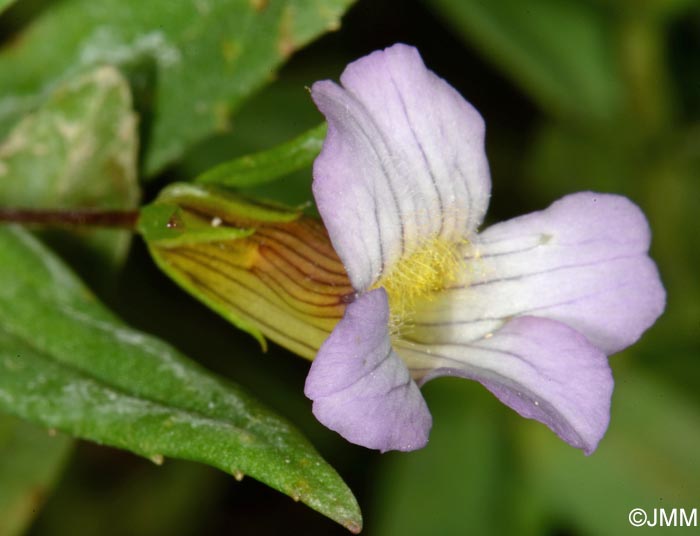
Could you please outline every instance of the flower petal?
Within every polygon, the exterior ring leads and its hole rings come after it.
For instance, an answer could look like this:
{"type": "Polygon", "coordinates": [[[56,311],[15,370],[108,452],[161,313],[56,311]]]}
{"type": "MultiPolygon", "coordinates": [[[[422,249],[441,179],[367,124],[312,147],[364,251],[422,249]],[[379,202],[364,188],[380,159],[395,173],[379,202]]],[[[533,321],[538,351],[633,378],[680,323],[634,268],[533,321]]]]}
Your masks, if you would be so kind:
{"type": "Polygon", "coordinates": [[[654,322],[665,308],[665,293],[655,264],[647,255],[650,239],[649,227],[640,209],[626,198],[614,195],[583,192],[564,197],[546,209],[494,225],[483,232],[468,258],[469,269],[464,286],[450,289],[422,311],[416,323],[415,340],[427,343],[471,341],[495,330],[512,317],[523,315],[534,315],[560,321],[574,328],[609,355],[634,343],[654,322]]]}
{"type": "Polygon", "coordinates": [[[400,256],[409,254],[429,238],[441,237],[456,242],[471,234],[481,222],[488,204],[490,181],[484,146],[484,123],[479,113],[448,84],[426,68],[416,48],[399,44],[382,51],[375,52],[348,65],[341,77],[343,88],[330,81],[316,82],[312,88],[312,98],[327,119],[329,128],[322,152],[315,162],[313,187],[315,199],[334,246],[347,269],[354,287],[361,291],[368,289],[400,256]]]}
{"type": "Polygon", "coordinates": [[[421,384],[435,377],[447,375],[459,376],[479,381],[503,402],[524,417],[540,420],[565,441],[589,454],[594,450],[608,427],[613,381],[607,359],[603,352],[589,343],[585,337],[573,329],[559,322],[542,318],[523,316],[512,320],[492,336],[468,344],[432,346],[404,345],[397,346],[400,355],[415,363],[421,360],[436,368],[423,377],[421,384]]]}
{"type": "Polygon", "coordinates": [[[351,442],[370,448],[382,450],[415,450],[426,445],[432,422],[426,403],[404,364],[392,348],[388,330],[389,313],[386,292],[381,288],[363,295],[347,307],[345,315],[321,348],[311,367],[305,386],[305,395],[313,400],[313,412],[319,421],[351,442]]]}

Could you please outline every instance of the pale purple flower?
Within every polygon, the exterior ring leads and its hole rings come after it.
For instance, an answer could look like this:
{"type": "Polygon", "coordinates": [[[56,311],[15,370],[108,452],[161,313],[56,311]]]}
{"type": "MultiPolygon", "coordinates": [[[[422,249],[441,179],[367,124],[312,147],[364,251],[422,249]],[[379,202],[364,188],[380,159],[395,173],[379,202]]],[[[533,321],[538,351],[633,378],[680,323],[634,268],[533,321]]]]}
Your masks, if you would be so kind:
{"type": "Polygon", "coordinates": [[[426,445],[432,419],[418,386],[433,378],[446,375],[475,379],[520,415],[543,422],[568,443],[591,454],[608,427],[613,380],[606,357],[634,343],[664,310],[665,294],[654,262],[647,256],[651,233],[640,209],[622,196],[588,192],[567,195],[546,209],[488,227],[478,234],[490,197],[490,178],[484,147],[484,124],[480,114],[443,80],[425,68],[417,49],[399,44],[352,62],[341,76],[342,87],[330,81],[316,82],[311,95],[328,122],[328,135],[314,167],[314,196],[330,237],[357,293],[342,319],[320,349],[304,386],[318,420],[352,442],[377,450],[413,450],[426,445]]]}

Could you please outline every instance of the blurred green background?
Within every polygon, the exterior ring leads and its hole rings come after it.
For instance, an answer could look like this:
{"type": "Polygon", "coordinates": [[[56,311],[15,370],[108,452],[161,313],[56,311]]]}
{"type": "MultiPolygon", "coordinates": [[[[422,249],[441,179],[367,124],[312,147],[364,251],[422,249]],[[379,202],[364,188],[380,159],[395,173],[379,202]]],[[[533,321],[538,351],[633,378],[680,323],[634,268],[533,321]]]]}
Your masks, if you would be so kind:
{"type": "MultiPolygon", "coordinates": [[[[487,221],[497,221],[544,207],[564,194],[587,189],[625,194],[644,209],[653,231],[652,256],[657,262],[669,296],[666,313],[638,344],[611,359],[616,381],[610,429],[591,458],[567,446],[540,424],[518,418],[477,384],[451,379],[437,379],[424,389],[435,423],[428,447],[416,453],[382,455],[348,444],[314,420],[302,391],[308,363],[274,345],[263,355],[256,342],[183,293],[154,267],[141,241],[134,240],[123,268],[107,273],[82,252],[64,247],[64,254],[100,297],[131,325],[165,339],[212,370],[233,379],[299,426],[356,493],[365,517],[365,535],[504,534],[580,535],[649,533],[663,529],[630,527],[627,516],[631,508],[700,508],[700,223],[700,3],[694,0],[406,0],[359,0],[345,13],[341,27],[293,54],[276,76],[251,84],[255,94],[233,112],[228,131],[186,141],[178,158],[142,162],[142,169],[154,177],[145,185],[144,200],[152,199],[171,180],[186,180],[220,162],[285,141],[322,120],[304,89],[318,79],[337,78],[348,61],[399,41],[417,46],[428,66],[454,86],[484,115],[494,189],[487,221]]],[[[51,451],[58,461],[47,460],[42,450],[43,441],[64,441],[9,419],[0,425],[0,478],[10,475],[17,444],[22,439],[47,466],[34,468],[41,484],[20,508],[29,535],[136,535],[257,534],[346,534],[343,528],[248,477],[241,482],[205,466],[171,460],[159,467],[131,454],[82,442],[51,451]]],[[[0,16],[3,45],[12,48],[36,18],[72,1],[19,0],[0,16]]],[[[311,201],[309,169],[252,192],[293,204],[311,201]]],[[[141,71],[130,79],[138,103],[146,102],[150,82],[141,71]]],[[[148,129],[148,108],[143,108],[141,130],[148,129]]],[[[184,107],[178,120],[187,123],[191,108],[184,107]]],[[[13,75],[0,73],[0,86],[13,75]]]]}

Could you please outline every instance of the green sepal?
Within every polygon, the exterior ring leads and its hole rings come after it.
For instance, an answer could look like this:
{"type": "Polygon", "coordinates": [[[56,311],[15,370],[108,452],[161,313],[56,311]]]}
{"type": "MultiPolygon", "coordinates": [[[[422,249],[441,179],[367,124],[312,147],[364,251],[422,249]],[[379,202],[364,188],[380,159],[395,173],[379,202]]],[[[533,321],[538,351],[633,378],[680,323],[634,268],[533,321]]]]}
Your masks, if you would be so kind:
{"type": "Polygon", "coordinates": [[[240,157],[213,167],[195,178],[194,182],[201,184],[214,184],[228,187],[239,188],[251,187],[270,182],[311,165],[321,150],[327,131],[327,123],[322,123],[287,142],[268,150],[240,157]]]}
{"type": "Polygon", "coordinates": [[[246,238],[254,234],[257,226],[267,223],[286,223],[299,219],[300,211],[277,204],[249,199],[228,190],[216,186],[175,183],[166,187],[152,204],[142,207],[137,228],[144,239],[157,266],[187,292],[194,296],[240,329],[248,333],[258,341],[263,351],[267,351],[267,342],[260,330],[225,304],[202,293],[198,283],[199,279],[196,274],[186,274],[174,268],[163,256],[163,250],[167,249],[215,242],[222,243],[246,238]]]}
{"type": "Polygon", "coordinates": [[[219,226],[221,220],[214,218],[208,223],[196,218],[176,205],[160,203],[145,206],[141,209],[137,226],[138,230],[149,244],[155,244],[159,247],[175,247],[181,245],[222,240],[232,240],[248,236],[255,230],[219,226]]]}
{"type": "Polygon", "coordinates": [[[301,216],[301,211],[276,203],[248,198],[227,189],[211,185],[198,185],[187,183],[174,183],[162,190],[155,203],[165,203],[182,207],[213,217],[219,217],[228,222],[273,223],[284,223],[296,220],[301,216]]]}

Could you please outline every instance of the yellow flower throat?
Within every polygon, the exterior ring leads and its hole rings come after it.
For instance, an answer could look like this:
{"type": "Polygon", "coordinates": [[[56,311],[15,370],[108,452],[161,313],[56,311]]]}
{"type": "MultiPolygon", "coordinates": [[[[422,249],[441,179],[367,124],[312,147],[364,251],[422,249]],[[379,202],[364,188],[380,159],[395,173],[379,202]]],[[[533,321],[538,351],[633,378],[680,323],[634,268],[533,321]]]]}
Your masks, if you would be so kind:
{"type": "Polygon", "coordinates": [[[465,272],[465,262],[460,253],[460,244],[436,237],[426,241],[410,255],[403,257],[392,266],[389,272],[378,281],[374,288],[383,287],[388,295],[390,314],[390,331],[395,334],[412,321],[415,312],[423,301],[434,299],[436,294],[457,281],[465,272]]]}

